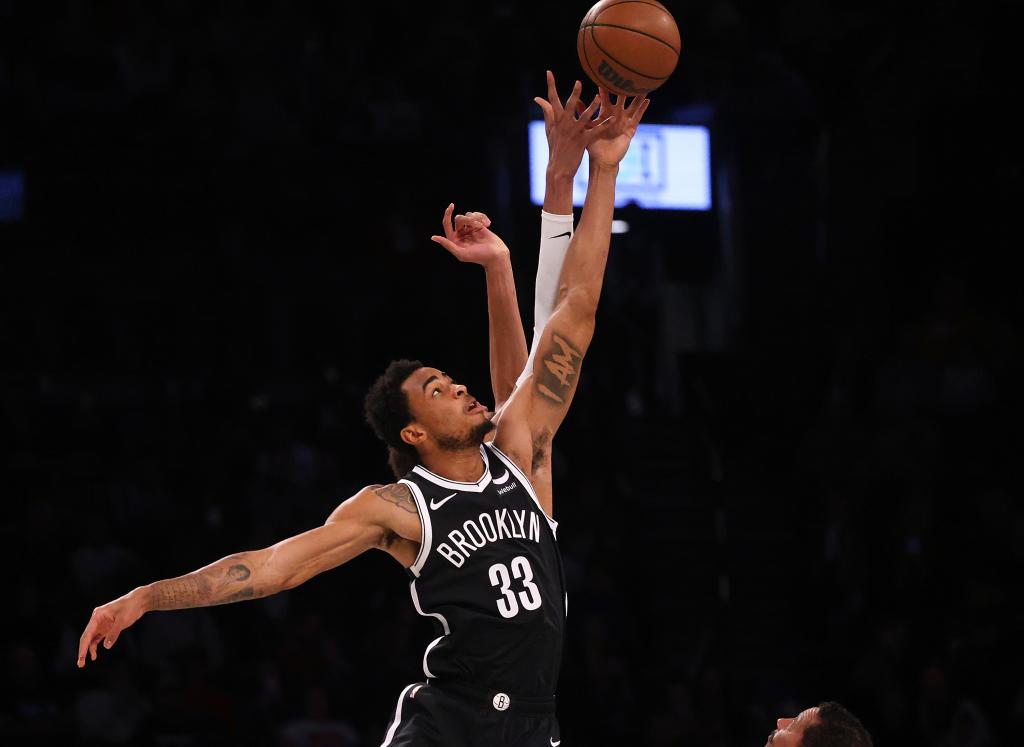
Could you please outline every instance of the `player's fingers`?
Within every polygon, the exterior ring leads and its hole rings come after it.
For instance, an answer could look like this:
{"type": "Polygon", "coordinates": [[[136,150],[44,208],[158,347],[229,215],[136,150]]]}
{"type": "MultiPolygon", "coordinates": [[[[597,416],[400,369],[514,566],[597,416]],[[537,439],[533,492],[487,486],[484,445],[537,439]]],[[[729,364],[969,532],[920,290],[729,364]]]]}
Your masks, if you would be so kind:
{"type": "Polygon", "coordinates": [[[94,612],[80,638],[78,657],[79,661],[84,663],[89,647],[97,637],[98,621],[95,612],[94,612]]]}
{"type": "Polygon", "coordinates": [[[586,122],[589,126],[600,105],[600,96],[596,95],[594,99],[586,109],[582,111],[580,118],[586,122]]]}
{"type": "Polygon", "coordinates": [[[544,120],[546,129],[550,128],[554,121],[555,113],[550,103],[542,98],[540,97],[535,97],[534,100],[542,110],[544,120]]]}
{"type": "Polygon", "coordinates": [[[582,90],[582,84],[578,79],[575,83],[571,93],[565,104],[565,108],[573,112],[576,112],[576,105],[580,98],[582,90]]]}
{"type": "Polygon", "coordinates": [[[431,236],[431,240],[445,248],[445,249],[458,258],[460,251],[458,246],[446,237],[436,236],[431,236]]]}
{"type": "Polygon", "coordinates": [[[549,104],[552,108],[554,113],[561,113],[563,109],[562,104],[557,93],[557,89],[553,72],[549,70],[546,73],[546,77],[548,92],[548,100],[549,104]]]}
{"type": "Polygon", "coordinates": [[[635,96],[626,108],[627,114],[631,116],[640,110],[647,98],[646,94],[642,94],[638,96],[635,96]]]}
{"type": "Polygon", "coordinates": [[[89,648],[91,656],[91,660],[95,661],[97,657],[97,648],[99,641],[99,637],[96,637],[90,644],[89,648]]]}
{"type": "Polygon", "coordinates": [[[78,656],[77,663],[78,668],[83,668],[88,660],[89,650],[88,645],[84,645],[80,651],[78,656]]]}
{"type": "Polygon", "coordinates": [[[455,232],[454,224],[452,218],[454,207],[454,203],[450,203],[446,209],[444,214],[442,223],[445,235],[450,238],[455,232]]]}
{"type": "Polygon", "coordinates": [[[108,650],[112,648],[118,639],[121,631],[116,630],[104,637],[103,643],[104,647],[108,650]]]}
{"type": "Polygon", "coordinates": [[[483,222],[486,217],[485,215],[477,211],[473,211],[456,216],[455,221],[456,226],[461,224],[483,222]]]}
{"type": "Polygon", "coordinates": [[[631,124],[638,124],[642,119],[644,114],[647,110],[649,106],[650,100],[645,98],[641,103],[637,111],[631,118],[631,124]]]}

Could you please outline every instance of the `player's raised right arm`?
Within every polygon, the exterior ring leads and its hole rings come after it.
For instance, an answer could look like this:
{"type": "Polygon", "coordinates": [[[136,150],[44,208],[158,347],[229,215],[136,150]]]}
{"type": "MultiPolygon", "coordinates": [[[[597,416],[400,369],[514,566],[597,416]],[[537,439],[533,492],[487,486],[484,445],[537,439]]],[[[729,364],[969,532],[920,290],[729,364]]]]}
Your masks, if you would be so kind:
{"type": "Polygon", "coordinates": [[[593,337],[596,312],[602,288],[610,241],[616,179],[620,162],[626,153],[649,102],[644,97],[636,97],[627,105],[621,96],[613,105],[606,91],[602,90],[601,124],[589,130],[590,178],[580,222],[572,238],[562,270],[555,309],[540,338],[533,366],[530,394],[520,413],[528,423],[535,445],[539,435],[550,439],[562,422],[574,393],[582,359],[593,337]]]}
{"type": "Polygon", "coordinates": [[[324,525],[286,539],[264,549],[233,554],[185,575],[138,587],[124,596],[95,609],[81,637],[77,664],[83,668],[88,654],[95,661],[98,647],[112,648],[121,633],[148,612],[212,606],[265,597],[295,587],[318,574],[342,564],[371,548],[383,546],[391,535],[389,514],[399,508],[395,504],[380,500],[381,487],[375,486],[361,491],[338,507],[324,525]]]}

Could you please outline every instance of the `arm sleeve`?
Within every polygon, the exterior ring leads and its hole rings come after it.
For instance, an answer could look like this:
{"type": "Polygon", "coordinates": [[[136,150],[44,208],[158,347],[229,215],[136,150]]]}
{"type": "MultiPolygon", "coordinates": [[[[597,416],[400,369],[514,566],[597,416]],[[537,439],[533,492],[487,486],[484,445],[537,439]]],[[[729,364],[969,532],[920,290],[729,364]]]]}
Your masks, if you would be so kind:
{"type": "Polygon", "coordinates": [[[535,292],[534,317],[534,328],[530,352],[524,369],[516,383],[516,387],[520,387],[532,372],[536,349],[545,325],[552,314],[557,297],[562,268],[573,233],[573,214],[557,215],[541,210],[541,234],[535,292]]]}

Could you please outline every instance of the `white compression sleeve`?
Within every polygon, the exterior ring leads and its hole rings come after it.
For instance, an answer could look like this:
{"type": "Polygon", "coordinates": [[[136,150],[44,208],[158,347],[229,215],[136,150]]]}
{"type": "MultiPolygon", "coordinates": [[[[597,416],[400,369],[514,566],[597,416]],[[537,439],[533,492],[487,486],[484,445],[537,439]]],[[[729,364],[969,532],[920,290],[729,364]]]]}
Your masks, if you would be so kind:
{"type": "Polygon", "coordinates": [[[573,232],[574,215],[557,215],[541,210],[541,235],[535,291],[534,320],[534,329],[530,352],[526,366],[516,383],[518,388],[532,372],[536,349],[545,325],[552,314],[557,297],[562,268],[573,232]]]}

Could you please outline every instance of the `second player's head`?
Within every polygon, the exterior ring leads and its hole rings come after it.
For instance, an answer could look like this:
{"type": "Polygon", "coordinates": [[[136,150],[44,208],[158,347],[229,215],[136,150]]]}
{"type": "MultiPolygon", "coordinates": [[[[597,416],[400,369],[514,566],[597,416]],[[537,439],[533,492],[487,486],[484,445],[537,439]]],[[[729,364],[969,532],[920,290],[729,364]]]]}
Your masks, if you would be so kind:
{"type": "Polygon", "coordinates": [[[366,418],[378,437],[388,445],[389,463],[396,477],[401,477],[427,453],[463,450],[479,446],[488,432],[493,429],[488,409],[469,394],[466,388],[438,369],[424,366],[420,361],[402,360],[393,361],[369,389],[365,402],[366,418]]]}
{"type": "Polygon", "coordinates": [[[857,718],[840,704],[833,702],[827,702],[805,710],[795,717],[778,719],[776,729],[770,735],[765,747],[873,747],[870,735],[857,718]]]}

